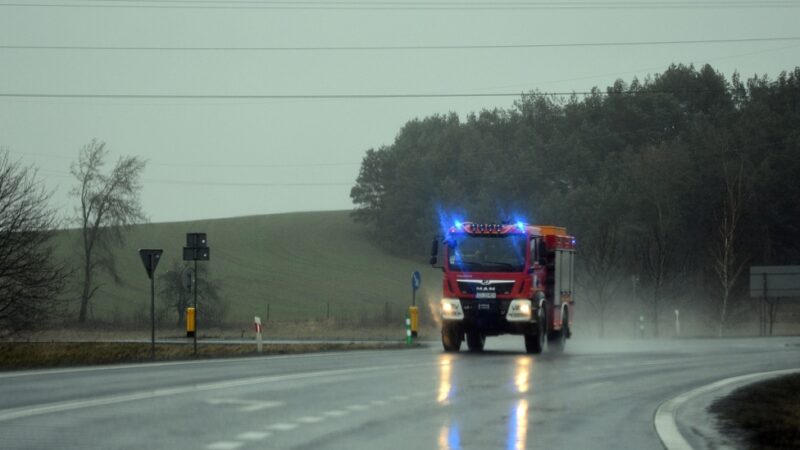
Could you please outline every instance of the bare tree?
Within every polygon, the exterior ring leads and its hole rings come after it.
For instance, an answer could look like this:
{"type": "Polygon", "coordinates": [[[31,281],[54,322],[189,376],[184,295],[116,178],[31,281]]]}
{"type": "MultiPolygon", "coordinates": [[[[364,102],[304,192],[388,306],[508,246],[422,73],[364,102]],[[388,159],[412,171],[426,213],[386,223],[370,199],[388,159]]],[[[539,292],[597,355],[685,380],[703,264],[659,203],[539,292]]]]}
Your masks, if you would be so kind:
{"type": "Polygon", "coordinates": [[[681,180],[677,179],[678,174],[685,174],[685,168],[681,165],[682,159],[672,157],[683,149],[679,146],[667,144],[647,149],[633,166],[637,189],[639,190],[640,202],[637,208],[639,217],[638,236],[633,246],[638,272],[642,272],[652,285],[652,295],[649,300],[653,323],[653,335],[658,338],[660,333],[659,329],[661,310],[669,286],[681,274],[688,261],[688,254],[682,246],[680,186],[681,180]]]}
{"type": "Polygon", "coordinates": [[[554,194],[555,204],[568,205],[568,213],[558,219],[575,226],[571,229],[580,239],[578,250],[579,256],[576,260],[579,265],[580,283],[586,293],[582,298],[597,312],[593,317],[597,321],[599,338],[605,335],[605,320],[610,309],[616,301],[615,288],[623,270],[624,244],[622,228],[625,220],[627,204],[620,185],[607,178],[599,180],[594,184],[578,187],[564,197],[554,194]]]}
{"type": "Polygon", "coordinates": [[[65,271],[53,261],[51,239],[57,224],[55,212],[47,205],[51,194],[36,180],[36,171],[9,159],[8,150],[0,150],[0,337],[6,336],[33,329],[42,324],[54,313],[58,295],[64,285],[65,271]]]}
{"type": "MultiPolygon", "coordinates": [[[[170,311],[174,311],[177,320],[176,327],[183,327],[186,308],[193,305],[193,291],[185,289],[183,282],[183,274],[189,267],[185,262],[174,260],[168,270],[159,276],[160,294],[166,314],[171,316],[170,311]]],[[[226,304],[222,302],[220,292],[223,284],[217,279],[212,279],[207,264],[197,266],[198,273],[194,275],[197,285],[199,311],[202,315],[201,319],[206,326],[213,325],[218,325],[224,321],[227,310],[226,304]]]]}
{"type": "Polygon", "coordinates": [[[98,269],[103,269],[111,275],[115,282],[119,282],[114,260],[113,247],[121,245],[124,241],[124,229],[132,224],[144,221],[145,217],[141,209],[139,194],[141,187],[139,183],[140,176],[145,166],[145,162],[135,157],[120,157],[113,169],[107,174],[101,173],[108,154],[105,143],[94,140],[80,149],[78,161],[72,165],[71,170],[78,182],[71,192],[81,200],[77,210],[77,219],[81,228],[81,240],[83,248],[83,276],[81,300],[78,322],[86,322],[90,301],[100,286],[93,280],[98,269]]]}
{"type": "Polygon", "coordinates": [[[731,293],[747,261],[746,259],[737,257],[735,247],[737,236],[737,227],[742,216],[743,205],[746,200],[747,190],[745,186],[744,167],[744,162],[740,161],[739,168],[732,172],[727,162],[723,164],[723,193],[716,238],[711,245],[711,253],[714,271],[720,284],[720,299],[719,336],[722,337],[727,320],[731,293]]]}

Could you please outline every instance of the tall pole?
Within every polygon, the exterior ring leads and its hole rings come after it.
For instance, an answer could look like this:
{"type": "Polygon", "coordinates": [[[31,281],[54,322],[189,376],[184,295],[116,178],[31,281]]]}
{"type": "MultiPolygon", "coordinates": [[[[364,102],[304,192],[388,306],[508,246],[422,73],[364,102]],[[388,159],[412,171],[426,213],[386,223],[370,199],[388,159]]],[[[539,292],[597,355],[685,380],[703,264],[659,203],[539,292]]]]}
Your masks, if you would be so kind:
{"type": "MultiPolygon", "coordinates": [[[[152,274],[150,278],[151,280],[151,359],[155,360],[155,313],[154,298],[155,294],[154,287],[154,274],[152,274]]],[[[154,254],[150,254],[149,259],[150,267],[153,267],[154,254]]]]}
{"type": "Polygon", "coordinates": [[[197,261],[195,258],[194,263],[194,298],[195,320],[194,347],[194,355],[197,356],[197,339],[198,333],[197,320],[199,316],[197,306],[197,290],[198,278],[197,265],[197,261]]]}
{"type": "Polygon", "coordinates": [[[762,306],[761,322],[760,336],[767,336],[767,321],[768,317],[767,300],[767,276],[766,272],[762,274],[762,285],[763,293],[762,306]]]}

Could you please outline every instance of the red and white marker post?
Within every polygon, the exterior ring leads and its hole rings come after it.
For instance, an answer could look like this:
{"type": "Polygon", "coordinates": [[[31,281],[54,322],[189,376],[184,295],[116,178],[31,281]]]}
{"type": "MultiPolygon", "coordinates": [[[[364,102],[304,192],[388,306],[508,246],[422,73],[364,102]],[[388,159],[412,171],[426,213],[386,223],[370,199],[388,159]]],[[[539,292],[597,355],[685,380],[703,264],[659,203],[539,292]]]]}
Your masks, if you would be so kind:
{"type": "Polygon", "coordinates": [[[257,345],[257,350],[260,354],[263,350],[262,339],[262,325],[260,317],[256,316],[254,318],[254,325],[256,333],[257,345]]]}

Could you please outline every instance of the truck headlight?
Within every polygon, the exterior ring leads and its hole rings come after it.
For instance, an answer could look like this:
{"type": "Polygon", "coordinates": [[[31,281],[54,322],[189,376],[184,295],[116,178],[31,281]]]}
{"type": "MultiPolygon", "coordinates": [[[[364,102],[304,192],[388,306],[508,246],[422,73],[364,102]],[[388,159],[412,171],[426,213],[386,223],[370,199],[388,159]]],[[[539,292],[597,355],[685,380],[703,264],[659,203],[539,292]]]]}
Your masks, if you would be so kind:
{"type": "Polygon", "coordinates": [[[461,306],[460,300],[456,298],[443,298],[441,301],[441,308],[442,318],[446,320],[461,320],[465,317],[461,306]]]}
{"type": "Polygon", "coordinates": [[[506,320],[510,322],[530,321],[532,316],[532,302],[528,299],[513,299],[510,304],[506,316],[506,320]]]}

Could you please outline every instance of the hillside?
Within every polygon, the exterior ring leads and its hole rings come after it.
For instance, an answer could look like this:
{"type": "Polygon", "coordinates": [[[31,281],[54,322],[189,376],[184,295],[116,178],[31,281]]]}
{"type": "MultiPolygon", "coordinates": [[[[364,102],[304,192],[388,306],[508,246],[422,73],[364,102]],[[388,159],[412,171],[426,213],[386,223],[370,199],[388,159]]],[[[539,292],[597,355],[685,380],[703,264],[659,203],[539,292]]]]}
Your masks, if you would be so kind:
{"type": "MultiPolygon", "coordinates": [[[[115,284],[106,274],[99,277],[101,287],[92,302],[92,316],[96,321],[128,324],[149,318],[149,282],[137,252],[137,248],[164,248],[164,255],[156,272],[161,275],[176,261],[181,261],[186,232],[206,232],[211,250],[211,260],[207,262],[211,277],[221,281],[223,299],[228,305],[226,321],[233,323],[249,323],[254,315],[265,316],[268,303],[272,320],[289,320],[325,317],[329,301],[331,316],[358,319],[383,317],[387,302],[393,316],[402,317],[402,312],[411,300],[410,278],[413,270],[422,272],[423,288],[417,300],[439,298],[439,273],[425,265],[426,257],[422,248],[418,262],[391,256],[367,240],[365,227],[351,221],[348,211],[281,214],[183,222],[146,224],[133,227],[127,235],[126,245],[117,251],[116,258],[122,284],[115,284]]],[[[71,261],[76,267],[80,262],[80,247],[77,230],[68,230],[57,235],[58,255],[71,261]]],[[[76,272],[69,290],[71,315],[76,316],[79,295],[78,284],[80,273],[76,272]]],[[[175,320],[173,316],[168,316],[167,325],[175,320]]]]}

